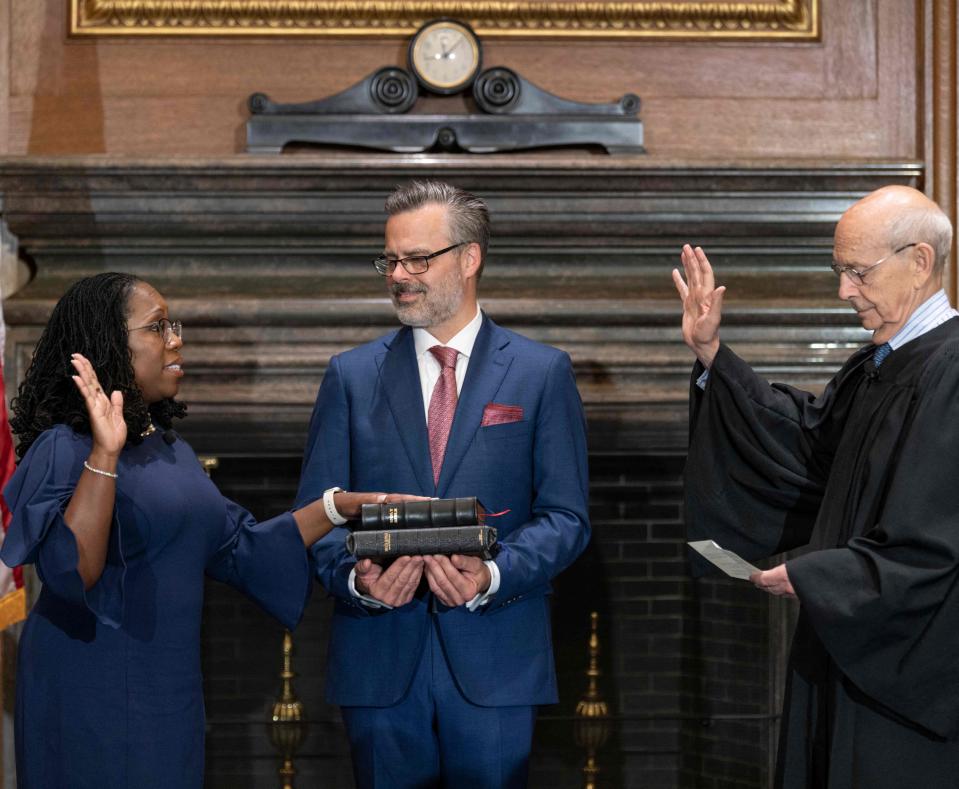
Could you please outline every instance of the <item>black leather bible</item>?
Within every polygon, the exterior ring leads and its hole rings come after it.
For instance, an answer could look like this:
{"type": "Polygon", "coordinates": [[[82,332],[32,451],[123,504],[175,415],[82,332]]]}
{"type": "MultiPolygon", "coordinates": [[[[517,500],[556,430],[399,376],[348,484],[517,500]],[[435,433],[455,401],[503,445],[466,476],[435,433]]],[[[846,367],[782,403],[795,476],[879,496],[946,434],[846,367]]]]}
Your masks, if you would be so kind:
{"type": "Polygon", "coordinates": [[[485,520],[485,510],[475,496],[449,499],[438,499],[362,505],[360,521],[350,526],[355,531],[408,529],[425,529],[432,528],[482,525],[485,520]]]}
{"type": "Polygon", "coordinates": [[[470,526],[455,526],[435,528],[398,528],[382,530],[356,530],[346,537],[346,548],[357,560],[365,558],[393,558],[404,555],[420,555],[435,554],[448,555],[457,554],[477,556],[484,559],[491,559],[496,541],[496,528],[476,523],[470,526]]]}

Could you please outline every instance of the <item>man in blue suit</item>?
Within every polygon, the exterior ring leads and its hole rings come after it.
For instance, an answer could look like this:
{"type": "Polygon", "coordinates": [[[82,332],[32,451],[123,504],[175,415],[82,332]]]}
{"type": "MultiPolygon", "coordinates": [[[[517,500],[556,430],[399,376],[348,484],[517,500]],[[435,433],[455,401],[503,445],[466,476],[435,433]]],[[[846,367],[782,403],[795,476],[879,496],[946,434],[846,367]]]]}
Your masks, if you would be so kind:
{"type": "Polygon", "coordinates": [[[484,201],[445,183],[426,180],[399,187],[388,197],[384,254],[373,262],[385,281],[403,328],[331,359],[313,411],[296,507],[324,495],[336,515],[332,489],[401,491],[438,498],[477,496],[490,512],[508,511],[495,519],[501,549],[491,562],[468,556],[400,557],[385,568],[366,559],[356,563],[344,549],[345,529],[337,528],[312,548],[319,578],[336,600],[329,650],[327,696],[342,707],[359,787],[449,787],[525,787],[536,706],[558,702],[550,635],[549,582],[581,553],[589,540],[587,451],[584,414],[567,354],[496,326],[478,307],[477,289],[489,240],[489,216],[484,201]]]}

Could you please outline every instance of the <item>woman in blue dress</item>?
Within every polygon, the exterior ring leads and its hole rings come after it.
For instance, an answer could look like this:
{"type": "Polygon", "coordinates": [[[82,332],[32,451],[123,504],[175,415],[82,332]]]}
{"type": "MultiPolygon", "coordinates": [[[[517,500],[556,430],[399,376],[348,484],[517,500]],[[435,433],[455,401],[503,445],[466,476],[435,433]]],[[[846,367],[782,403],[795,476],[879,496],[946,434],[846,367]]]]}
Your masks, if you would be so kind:
{"type": "Polygon", "coordinates": [[[200,663],[200,628],[204,574],[238,587],[291,629],[298,622],[312,586],[306,547],[329,531],[332,519],[358,515],[361,503],[384,500],[382,494],[333,493],[297,511],[259,523],[241,507],[221,496],[184,440],[173,433],[172,420],[185,415],[185,406],[175,399],[183,373],[181,323],[170,320],[165,299],[147,283],[126,274],[103,274],[77,282],[56,305],[13,405],[12,423],[22,461],[3,493],[13,516],[0,556],[7,565],[33,563],[44,585],[21,636],[17,677],[16,732],[18,783],[24,789],[199,788],[203,783],[204,717],[200,663]]]}

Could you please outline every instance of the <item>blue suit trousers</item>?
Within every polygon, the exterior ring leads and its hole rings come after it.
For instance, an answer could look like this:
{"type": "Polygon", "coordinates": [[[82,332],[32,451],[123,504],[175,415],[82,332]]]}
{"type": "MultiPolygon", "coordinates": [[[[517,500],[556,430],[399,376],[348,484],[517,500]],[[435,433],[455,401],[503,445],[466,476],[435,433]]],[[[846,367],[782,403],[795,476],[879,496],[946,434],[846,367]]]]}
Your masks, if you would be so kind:
{"type": "Polygon", "coordinates": [[[454,789],[521,789],[527,785],[528,763],[537,708],[532,706],[509,706],[483,707],[471,703],[463,695],[450,671],[435,614],[431,616],[430,631],[408,692],[397,704],[387,707],[342,707],[350,744],[358,789],[431,789],[435,787],[454,789]]]}

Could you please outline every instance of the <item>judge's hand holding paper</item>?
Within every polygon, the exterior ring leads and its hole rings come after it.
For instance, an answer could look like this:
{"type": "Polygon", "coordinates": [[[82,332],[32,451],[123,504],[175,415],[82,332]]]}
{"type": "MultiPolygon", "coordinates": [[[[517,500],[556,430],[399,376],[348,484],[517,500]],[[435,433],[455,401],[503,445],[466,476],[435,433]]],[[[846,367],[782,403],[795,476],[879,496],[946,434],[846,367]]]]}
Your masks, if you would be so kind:
{"type": "Polygon", "coordinates": [[[788,578],[784,563],[773,570],[763,571],[747,562],[734,552],[726,550],[712,540],[688,541],[688,545],[730,577],[750,581],[760,588],[772,594],[796,597],[788,578]]]}

